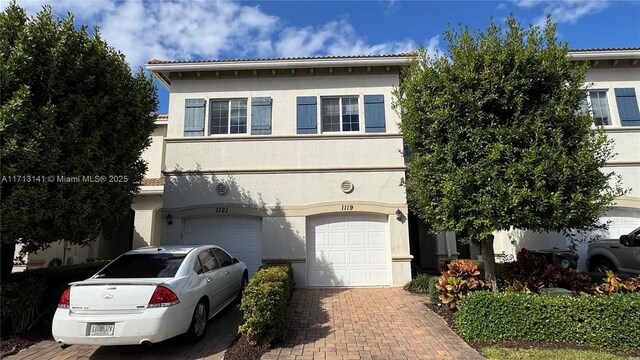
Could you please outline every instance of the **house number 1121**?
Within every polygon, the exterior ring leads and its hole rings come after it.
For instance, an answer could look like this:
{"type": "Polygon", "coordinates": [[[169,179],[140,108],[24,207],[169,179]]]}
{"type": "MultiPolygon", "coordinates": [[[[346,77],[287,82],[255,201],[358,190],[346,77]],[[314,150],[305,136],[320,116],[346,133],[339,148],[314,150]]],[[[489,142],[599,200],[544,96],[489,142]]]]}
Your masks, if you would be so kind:
{"type": "Polygon", "coordinates": [[[344,211],[349,211],[353,210],[354,206],[352,205],[342,205],[342,208],[340,208],[344,211]]]}

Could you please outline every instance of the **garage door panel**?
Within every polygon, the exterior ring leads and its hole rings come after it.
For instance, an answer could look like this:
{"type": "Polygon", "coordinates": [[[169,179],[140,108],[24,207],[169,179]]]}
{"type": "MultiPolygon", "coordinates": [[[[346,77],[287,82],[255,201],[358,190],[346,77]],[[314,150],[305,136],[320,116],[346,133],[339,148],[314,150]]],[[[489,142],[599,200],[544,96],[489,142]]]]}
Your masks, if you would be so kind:
{"type": "Polygon", "coordinates": [[[360,286],[366,285],[369,283],[369,279],[368,275],[369,273],[367,269],[352,269],[354,270],[350,270],[350,283],[351,285],[360,286]]]}
{"type": "Polygon", "coordinates": [[[371,250],[373,251],[369,251],[370,264],[373,265],[378,265],[383,266],[387,264],[388,262],[388,255],[386,251],[375,251],[371,250]]]}
{"type": "Polygon", "coordinates": [[[349,238],[348,245],[352,246],[365,245],[366,245],[366,233],[361,231],[360,231],[348,234],[348,240],[349,238]]]}
{"type": "Polygon", "coordinates": [[[376,231],[374,232],[369,232],[369,244],[373,246],[386,246],[387,241],[386,234],[387,233],[383,232],[376,231]]]}
{"type": "Polygon", "coordinates": [[[367,251],[365,250],[353,250],[349,251],[349,264],[356,266],[359,265],[365,265],[368,263],[367,258],[367,251]]]}
{"type": "Polygon", "coordinates": [[[345,237],[345,233],[343,232],[335,233],[337,232],[332,232],[328,234],[328,240],[329,238],[328,245],[331,246],[342,246],[346,245],[345,237]]]}
{"type": "Polygon", "coordinates": [[[347,257],[346,253],[342,250],[337,250],[335,251],[330,251],[330,261],[329,263],[333,265],[340,266],[346,266],[347,262],[347,257]]]}
{"type": "Polygon", "coordinates": [[[183,239],[183,244],[206,244],[217,245],[229,252],[232,256],[237,258],[246,263],[250,276],[253,276],[262,262],[262,219],[255,217],[242,217],[223,216],[219,217],[206,217],[187,219],[185,221],[183,239]]]}
{"type": "Polygon", "coordinates": [[[346,215],[341,214],[310,219],[308,226],[308,286],[371,286],[390,285],[390,259],[387,232],[387,216],[354,214],[346,215]]]}

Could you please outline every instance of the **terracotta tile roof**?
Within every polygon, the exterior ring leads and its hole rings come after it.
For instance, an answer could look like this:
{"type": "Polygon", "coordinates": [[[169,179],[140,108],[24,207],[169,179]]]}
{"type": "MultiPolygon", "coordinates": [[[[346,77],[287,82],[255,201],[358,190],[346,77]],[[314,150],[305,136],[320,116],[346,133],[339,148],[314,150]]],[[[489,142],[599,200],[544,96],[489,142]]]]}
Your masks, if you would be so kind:
{"type": "Polygon", "coordinates": [[[168,114],[164,113],[160,114],[154,114],[156,115],[156,119],[159,120],[168,120],[168,114]]]}
{"type": "Polygon", "coordinates": [[[164,178],[143,178],[141,184],[139,185],[144,186],[163,186],[164,184],[164,178]]]}
{"type": "Polygon", "coordinates": [[[193,60],[164,60],[152,59],[148,61],[148,64],[164,64],[187,63],[211,63],[234,62],[268,61],[277,61],[300,60],[311,60],[334,59],[350,59],[373,58],[383,58],[400,57],[415,56],[416,52],[408,52],[406,53],[379,55],[365,55],[357,56],[353,55],[347,56],[329,56],[307,57],[298,57],[276,58],[266,58],[244,59],[215,59],[193,60]]]}
{"type": "Polygon", "coordinates": [[[636,50],[640,50],[640,47],[624,47],[622,48],[597,48],[577,49],[570,49],[569,52],[588,52],[607,51],[627,51],[632,50],[630,51],[636,50]]]}

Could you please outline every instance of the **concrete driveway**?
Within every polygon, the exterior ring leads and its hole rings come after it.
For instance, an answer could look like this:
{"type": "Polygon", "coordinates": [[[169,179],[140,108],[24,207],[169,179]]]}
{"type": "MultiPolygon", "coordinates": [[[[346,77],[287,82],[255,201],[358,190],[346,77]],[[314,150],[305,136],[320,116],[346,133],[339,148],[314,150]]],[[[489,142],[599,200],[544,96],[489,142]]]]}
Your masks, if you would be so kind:
{"type": "Polygon", "coordinates": [[[399,288],[358,288],[356,289],[302,289],[296,290],[288,310],[290,322],[284,343],[268,353],[264,355],[262,359],[399,359],[484,359],[476,351],[467,344],[448,327],[441,318],[425,306],[428,297],[410,294],[399,288]]]}
{"type": "Polygon", "coordinates": [[[224,352],[236,336],[239,323],[242,319],[241,312],[233,304],[224,310],[208,323],[206,337],[196,344],[187,343],[178,337],[148,347],[136,346],[111,346],[105,347],[82,345],[74,345],[63,350],[53,340],[41,342],[15,355],[5,358],[12,360],[58,360],[67,359],[71,360],[84,359],[104,360],[109,359],[153,359],[157,360],[166,359],[206,359],[217,360],[222,358],[224,352]]]}

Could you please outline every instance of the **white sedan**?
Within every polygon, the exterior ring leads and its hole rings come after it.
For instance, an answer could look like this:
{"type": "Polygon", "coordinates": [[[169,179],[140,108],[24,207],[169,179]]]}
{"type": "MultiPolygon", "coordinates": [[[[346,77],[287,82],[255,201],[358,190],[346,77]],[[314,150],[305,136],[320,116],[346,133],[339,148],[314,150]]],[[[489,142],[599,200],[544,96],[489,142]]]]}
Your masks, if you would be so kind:
{"type": "Polygon", "coordinates": [[[248,281],[246,264],[232,257],[220,247],[208,245],[203,246],[174,245],[176,246],[147,247],[130,251],[118,257],[89,279],[71,284],[62,295],[52,323],[52,333],[55,340],[62,345],[80,344],[103,345],[127,345],[156,343],[184,333],[190,341],[198,341],[204,336],[208,320],[240,297],[248,281]]]}

